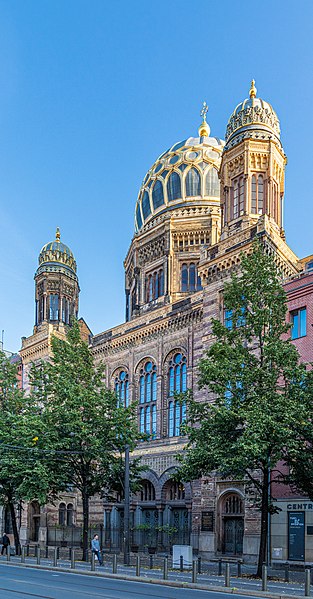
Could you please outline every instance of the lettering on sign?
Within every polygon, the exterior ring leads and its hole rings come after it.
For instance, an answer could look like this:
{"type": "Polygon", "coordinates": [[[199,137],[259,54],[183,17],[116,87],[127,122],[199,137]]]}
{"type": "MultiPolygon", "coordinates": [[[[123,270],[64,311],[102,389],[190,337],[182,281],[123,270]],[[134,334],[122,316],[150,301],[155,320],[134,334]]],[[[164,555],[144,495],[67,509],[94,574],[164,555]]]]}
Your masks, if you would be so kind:
{"type": "Polygon", "coordinates": [[[202,512],[201,526],[201,530],[204,531],[209,532],[213,532],[214,528],[214,512],[212,511],[204,511],[206,512],[202,512]]]}
{"type": "Polygon", "coordinates": [[[287,509],[290,510],[313,510],[313,503],[295,503],[291,504],[287,504],[287,509]]]}

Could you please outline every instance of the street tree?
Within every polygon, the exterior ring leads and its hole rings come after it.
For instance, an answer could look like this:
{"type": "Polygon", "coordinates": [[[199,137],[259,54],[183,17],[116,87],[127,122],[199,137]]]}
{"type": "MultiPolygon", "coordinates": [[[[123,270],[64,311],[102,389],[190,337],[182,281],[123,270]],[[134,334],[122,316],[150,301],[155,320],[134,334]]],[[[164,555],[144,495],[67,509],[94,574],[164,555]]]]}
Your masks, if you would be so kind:
{"type": "Polygon", "coordinates": [[[33,366],[31,377],[34,389],[34,401],[42,406],[42,416],[46,433],[44,441],[48,447],[53,447],[58,455],[62,451],[62,464],[68,485],[73,485],[82,494],[83,516],[83,532],[82,537],[84,558],[86,560],[88,545],[89,511],[90,498],[96,494],[109,496],[119,482],[114,475],[123,469],[123,455],[127,444],[132,451],[138,440],[138,429],[135,414],[135,406],[123,406],[116,395],[107,388],[104,379],[104,364],[95,364],[93,355],[87,343],[81,339],[79,325],[76,319],[69,328],[65,341],[56,336],[52,338],[52,359],[33,366]]]}
{"type": "Polygon", "coordinates": [[[260,510],[261,528],[257,575],[261,575],[262,565],[266,558],[268,523],[268,514],[276,510],[270,490],[273,481],[284,483],[288,479],[278,465],[287,461],[287,456],[293,454],[295,461],[299,447],[296,430],[301,431],[308,418],[307,402],[303,400],[305,389],[306,366],[299,363],[299,354],[290,340],[289,326],[286,322],[286,299],[278,271],[272,258],[266,254],[261,244],[256,243],[251,254],[241,256],[241,271],[233,275],[230,282],[224,284],[224,323],[213,318],[212,329],[214,341],[199,365],[199,386],[208,390],[207,402],[195,402],[191,396],[188,401],[188,420],[185,427],[189,437],[189,443],[183,456],[179,476],[184,480],[191,480],[214,472],[228,478],[242,481],[256,497],[256,505],[260,510]]]}
{"type": "Polygon", "coordinates": [[[17,552],[20,545],[16,509],[22,502],[35,499],[41,503],[46,502],[49,490],[53,485],[45,464],[38,455],[36,434],[42,430],[40,411],[24,394],[18,385],[18,375],[17,368],[4,353],[0,352],[0,402],[1,406],[0,413],[0,502],[9,512],[11,519],[15,546],[17,552]]]}

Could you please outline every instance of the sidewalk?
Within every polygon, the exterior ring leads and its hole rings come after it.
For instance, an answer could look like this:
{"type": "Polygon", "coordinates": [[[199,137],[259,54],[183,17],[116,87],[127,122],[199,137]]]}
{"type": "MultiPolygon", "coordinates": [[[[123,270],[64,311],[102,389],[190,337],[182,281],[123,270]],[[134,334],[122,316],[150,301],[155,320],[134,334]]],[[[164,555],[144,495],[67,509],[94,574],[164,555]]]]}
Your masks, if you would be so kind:
{"type": "MultiPolygon", "coordinates": [[[[268,580],[267,587],[267,592],[262,591],[262,580],[249,578],[255,571],[255,567],[251,566],[244,567],[243,576],[239,577],[234,574],[237,569],[236,565],[231,565],[230,572],[230,586],[225,588],[225,564],[223,564],[223,574],[218,576],[216,565],[204,563],[202,567],[202,573],[197,575],[197,584],[210,590],[217,590],[229,592],[239,591],[245,594],[259,594],[269,597],[273,595],[282,596],[305,596],[305,572],[290,572],[290,578],[291,582],[287,583],[283,581],[284,572],[279,570],[270,570],[270,578],[272,574],[277,579],[280,575],[280,580],[268,580]]],[[[117,575],[124,578],[134,577],[138,580],[151,581],[162,583],[164,579],[163,564],[164,560],[160,558],[153,558],[154,565],[153,569],[149,568],[150,558],[146,557],[141,562],[139,570],[137,561],[137,577],[136,573],[136,559],[132,555],[130,567],[123,564],[119,558],[117,566],[117,575]]],[[[39,566],[35,557],[25,557],[25,564],[21,562],[21,556],[11,556],[10,561],[4,556],[0,556],[0,564],[8,564],[32,567],[53,568],[54,560],[41,557],[39,566]]],[[[76,561],[72,569],[70,560],[61,558],[57,562],[57,568],[68,571],[91,574],[91,563],[76,561]]],[[[192,574],[190,570],[182,572],[170,569],[171,559],[168,563],[168,581],[174,583],[185,585],[192,582],[192,574]]],[[[107,576],[113,575],[113,555],[104,555],[104,564],[101,568],[96,561],[95,570],[92,574],[103,574],[107,576]]]]}

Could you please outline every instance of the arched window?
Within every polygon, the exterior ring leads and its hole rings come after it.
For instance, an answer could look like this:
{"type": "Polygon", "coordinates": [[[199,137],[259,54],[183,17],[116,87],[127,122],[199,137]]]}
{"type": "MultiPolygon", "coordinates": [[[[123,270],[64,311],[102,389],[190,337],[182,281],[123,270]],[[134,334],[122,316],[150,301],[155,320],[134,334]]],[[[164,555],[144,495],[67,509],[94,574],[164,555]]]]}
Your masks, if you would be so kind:
{"type": "Polygon", "coordinates": [[[258,214],[262,214],[263,212],[263,207],[264,201],[263,203],[264,193],[264,184],[263,175],[259,175],[258,178],[258,214]]]}
{"type": "Polygon", "coordinates": [[[136,216],[137,226],[139,230],[141,228],[143,223],[142,222],[141,212],[140,210],[140,206],[138,203],[136,210],[136,216]]]}
{"type": "Polygon", "coordinates": [[[175,399],[175,394],[184,393],[187,389],[187,372],[186,357],[181,354],[182,353],[177,352],[170,361],[168,375],[168,393],[169,397],[168,406],[168,433],[169,437],[178,436],[181,434],[181,426],[186,418],[186,402],[175,399]]]}
{"type": "Polygon", "coordinates": [[[152,197],[153,205],[155,210],[164,204],[163,187],[163,186],[160,180],[157,180],[154,185],[152,193],[152,197]]]}
{"type": "Polygon", "coordinates": [[[202,289],[201,280],[199,276],[198,276],[196,264],[192,262],[188,264],[183,262],[181,269],[181,292],[193,292],[202,289]]]}
{"type": "Polygon", "coordinates": [[[225,514],[234,515],[238,515],[243,513],[243,508],[242,501],[239,495],[235,494],[232,494],[227,496],[224,500],[223,505],[223,513],[225,514]]]}
{"type": "Polygon", "coordinates": [[[201,180],[200,175],[197,169],[193,168],[191,168],[188,172],[186,178],[186,195],[187,197],[194,196],[200,196],[201,194],[201,180]]]}
{"type": "Polygon", "coordinates": [[[145,192],[142,199],[142,211],[144,219],[145,221],[151,213],[151,208],[150,204],[149,195],[147,191],[145,191],[145,192]]]}
{"type": "Polygon", "coordinates": [[[153,273],[149,274],[146,280],[146,301],[149,302],[160,297],[164,294],[164,274],[162,268],[153,273]]]}
{"type": "Polygon", "coordinates": [[[140,432],[147,435],[152,439],[156,439],[157,415],[156,409],[157,391],[157,372],[156,365],[151,360],[147,360],[140,371],[139,386],[139,402],[140,406],[139,411],[139,420],[140,432]]]}
{"type": "Polygon", "coordinates": [[[57,321],[59,318],[59,298],[58,294],[51,294],[49,298],[49,307],[50,305],[49,319],[52,321],[57,321]]]}
{"type": "Polygon", "coordinates": [[[219,182],[217,170],[213,167],[211,168],[210,168],[206,175],[205,180],[205,195],[209,196],[218,197],[219,197],[220,193],[220,184],[219,182]]]}
{"type": "Polygon", "coordinates": [[[66,522],[66,504],[62,502],[59,506],[59,525],[61,526],[65,526],[66,522]]]}
{"type": "Polygon", "coordinates": [[[238,218],[239,212],[239,189],[238,180],[235,180],[234,182],[233,193],[233,219],[234,219],[238,218]]]}
{"type": "Polygon", "coordinates": [[[128,373],[122,369],[115,377],[114,384],[115,392],[118,398],[120,407],[129,407],[129,386],[128,373]]]}
{"type": "Polygon", "coordinates": [[[182,197],[181,190],[181,182],[179,174],[175,172],[173,172],[170,176],[167,183],[167,187],[168,201],[173,201],[182,197]]]}
{"type": "Polygon", "coordinates": [[[73,526],[74,522],[73,514],[74,512],[74,508],[72,503],[70,503],[67,505],[66,516],[66,522],[67,526],[73,526]]]}
{"type": "Polygon", "coordinates": [[[264,178],[262,174],[257,176],[252,174],[251,181],[251,214],[263,214],[264,210],[264,178]]]}
{"type": "Polygon", "coordinates": [[[141,486],[142,488],[140,492],[140,497],[141,501],[155,501],[155,490],[154,486],[150,481],[146,480],[145,480],[141,482],[141,486]]]}
{"type": "Polygon", "coordinates": [[[242,177],[240,177],[239,182],[239,215],[242,215],[244,212],[244,178],[242,177]]]}
{"type": "Polygon", "coordinates": [[[70,320],[69,315],[70,317],[70,302],[67,298],[63,297],[62,304],[62,320],[65,324],[69,324],[70,320]]]}
{"type": "Polygon", "coordinates": [[[167,502],[168,501],[181,501],[185,499],[185,489],[183,485],[182,484],[172,480],[169,480],[166,485],[165,494],[167,502]]]}

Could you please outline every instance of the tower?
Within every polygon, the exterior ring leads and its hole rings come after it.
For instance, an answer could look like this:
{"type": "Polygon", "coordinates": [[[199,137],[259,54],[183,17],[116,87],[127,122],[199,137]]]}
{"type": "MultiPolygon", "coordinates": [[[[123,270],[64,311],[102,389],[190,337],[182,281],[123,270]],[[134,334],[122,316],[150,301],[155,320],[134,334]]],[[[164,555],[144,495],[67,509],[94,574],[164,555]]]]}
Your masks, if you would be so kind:
{"type": "Polygon", "coordinates": [[[60,330],[64,329],[64,325],[69,325],[72,316],[77,317],[78,313],[79,290],[76,261],[72,252],[60,239],[60,231],[57,227],[55,241],[45,244],[41,250],[39,257],[39,264],[35,276],[35,322],[34,333],[41,330],[44,325],[48,324],[52,324],[54,328],[60,330]]]}
{"type": "Polygon", "coordinates": [[[249,94],[249,98],[239,103],[229,118],[226,133],[226,144],[224,149],[220,172],[221,186],[222,230],[222,240],[248,226],[255,224],[262,215],[267,216],[273,229],[283,237],[283,215],[284,173],[287,160],[280,139],[280,124],[277,116],[271,105],[257,96],[257,90],[253,79],[249,94]]]}
{"type": "MultiPolygon", "coordinates": [[[[78,313],[79,292],[80,290],[78,281],[76,261],[72,252],[60,239],[60,232],[57,227],[55,240],[44,245],[40,252],[38,260],[39,264],[35,274],[35,324],[32,335],[28,337],[22,337],[22,347],[20,351],[23,367],[23,387],[27,393],[29,389],[29,374],[32,363],[42,359],[49,359],[51,352],[51,336],[55,334],[64,338],[66,334],[66,329],[71,321],[71,317],[77,317],[78,313]]],[[[81,328],[85,334],[86,325],[83,321],[81,328]]]]}

